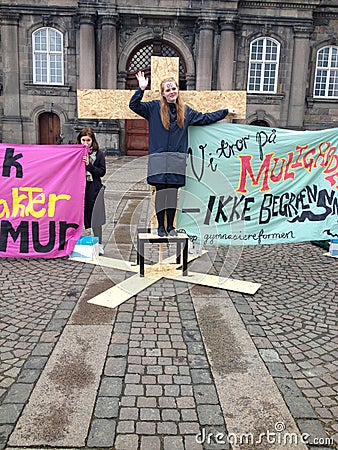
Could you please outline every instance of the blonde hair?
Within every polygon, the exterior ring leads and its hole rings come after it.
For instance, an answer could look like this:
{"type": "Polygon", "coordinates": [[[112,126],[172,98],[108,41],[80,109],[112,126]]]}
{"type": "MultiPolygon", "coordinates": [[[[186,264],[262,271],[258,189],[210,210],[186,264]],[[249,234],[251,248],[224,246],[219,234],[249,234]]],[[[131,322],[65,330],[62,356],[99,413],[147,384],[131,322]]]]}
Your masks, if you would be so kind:
{"type": "MultiPolygon", "coordinates": [[[[161,81],[160,88],[160,92],[161,96],[160,101],[160,114],[162,123],[165,129],[169,130],[170,126],[170,122],[169,109],[168,103],[163,96],[164,88],[165,83],[169,82],[174,83],[177,88],[178,86],[176,80],[171,77],[165,79],[161,81]]],[[[185,116],[185,104],[180,95],[180,92],[178,88],[178,94],[176,103],[177,107],[177,124],[179,128],[183,128],[184,124],[185,116]]]]}

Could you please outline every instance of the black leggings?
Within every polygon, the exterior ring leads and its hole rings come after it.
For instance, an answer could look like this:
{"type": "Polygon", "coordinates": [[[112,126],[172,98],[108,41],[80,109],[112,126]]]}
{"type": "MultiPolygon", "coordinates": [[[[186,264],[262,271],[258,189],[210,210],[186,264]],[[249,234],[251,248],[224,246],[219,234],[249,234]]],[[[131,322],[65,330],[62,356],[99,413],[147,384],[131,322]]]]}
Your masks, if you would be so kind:
{"type": "Polygon", "coordinates": [[[174,185],[155,185],[156,190],[155,203],[155,210],[158,223],[158,227],[165,227],[165,215],[167,220],[167,230],[171,231],[170,230],[174,228],[174,222],[177,206],[177,200],[178,188],[174,185]]]}

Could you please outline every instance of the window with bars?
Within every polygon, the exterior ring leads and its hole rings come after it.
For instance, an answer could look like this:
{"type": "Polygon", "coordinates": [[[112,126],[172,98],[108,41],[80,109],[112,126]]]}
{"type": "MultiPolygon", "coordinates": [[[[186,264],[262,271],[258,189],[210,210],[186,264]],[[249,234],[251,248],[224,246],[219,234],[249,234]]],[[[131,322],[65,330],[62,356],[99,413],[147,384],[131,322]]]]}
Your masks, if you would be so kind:
{"type": "MultiPolygon", "coordinates": [[[[146,68],[151,67],[151,56],[175,57],[181,57],[176,50],[163,42],[149,43],[138,49],[132,57],[129,63],[127,68],[128,72],[135,73],[146,68]]],[[[181,58],[179,60],[179,68],[180,74],[185,75],[185,69],[183,64],[181,58]]]]}
{"type": "Polygon", "coordinates": [[[249,69],[248,74],[248,92],[273,93],[277,92],[278,69],[279,63],[280,45],[277,41],[271,38],[259,38],[251,42],[250,47],[249,69]]]}
{"type": "Polygon", "coordinates": [[[338,96],[338,46],[327,46],[317,51],[316,71],[314,87],[314,97],[337,98],[338,96]]]}
{"type": "Polygon", "coordinates": [[[64,73],[63,69],[64,65],[63,48],[63,35],[57,30],[53,28],[49,28],[42,28],[34,32],[32,36],[33,46],[33,82],[37,84],[47,84],[60,85],[64,83],[64,73]]]}

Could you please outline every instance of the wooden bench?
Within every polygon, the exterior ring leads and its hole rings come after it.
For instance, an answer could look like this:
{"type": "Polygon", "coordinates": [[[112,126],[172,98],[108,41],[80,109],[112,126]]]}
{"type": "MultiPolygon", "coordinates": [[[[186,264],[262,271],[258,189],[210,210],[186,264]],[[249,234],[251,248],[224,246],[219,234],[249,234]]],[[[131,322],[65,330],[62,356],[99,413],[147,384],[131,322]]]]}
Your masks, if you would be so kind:
{"type": "Polygon", "coordinates": [[[181,260],[181,256],[182,244],[183,246],[183,252],[182,275],[187,277],[188,273],[188,236],[184,233],[180,233],[175,237],[170,236],[160,237],[158,235],[147,232],[143,232],[139,230],[137,237],[137,262],[140,266],[140,276],[144,278],[144,269],[145,257],[144,259],[145,244],[149,243],[150,244],[154,243],[158,244],[169,243],[176,243],[176,263],[180,264],[181,260]]]}

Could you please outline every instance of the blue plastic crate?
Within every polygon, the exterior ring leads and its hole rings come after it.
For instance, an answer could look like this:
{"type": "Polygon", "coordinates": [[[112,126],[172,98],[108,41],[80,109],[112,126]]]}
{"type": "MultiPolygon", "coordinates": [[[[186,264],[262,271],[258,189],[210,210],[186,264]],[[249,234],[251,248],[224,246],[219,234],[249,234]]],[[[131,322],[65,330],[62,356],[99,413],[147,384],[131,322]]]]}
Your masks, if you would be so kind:
{"type": "Polygon", "coordinates": [[[77,241],[73,251],[70,255],[70,258],[83,258],[91,260],[98,256],[99,252],[99,241],[98,237],[92,236],[81,236],[77,241]]]}
{"type": "Polygon", "coordinates": [[[94,236],[82,236],[77,240],[76,245],[94,245],[98,243],[99,241],[98,237],[94,236]]]}
{"type": "Polygon", "coordinates": [[[332,239],[330,242],[330,255],[333,256],[338,256],[338,239],[332,239]]]}

